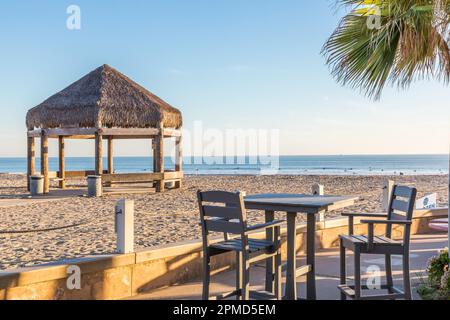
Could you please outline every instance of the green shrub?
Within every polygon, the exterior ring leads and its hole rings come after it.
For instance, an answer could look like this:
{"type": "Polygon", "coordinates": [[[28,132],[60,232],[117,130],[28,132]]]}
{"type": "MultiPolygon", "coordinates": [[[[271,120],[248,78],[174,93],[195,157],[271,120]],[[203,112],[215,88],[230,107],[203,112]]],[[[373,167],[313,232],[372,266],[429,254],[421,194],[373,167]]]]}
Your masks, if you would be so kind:
{"type": "Polygon", "coordinates": [[[448,249],[444,249],[439,255],[434,257],[430,259],[428,264],[427,271],[428,279],[421,284],[418,289],[419,295],[425,300],[450,300],[450,287],[449,256],[448,249]]]}

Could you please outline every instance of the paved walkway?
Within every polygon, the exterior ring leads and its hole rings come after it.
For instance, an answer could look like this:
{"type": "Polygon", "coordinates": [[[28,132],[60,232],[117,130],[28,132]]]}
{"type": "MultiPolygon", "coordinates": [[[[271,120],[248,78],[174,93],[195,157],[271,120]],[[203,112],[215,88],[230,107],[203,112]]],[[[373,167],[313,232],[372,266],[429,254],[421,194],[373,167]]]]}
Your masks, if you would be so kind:
{"type": "MultiPolygon", "coordinates": [[[[448,245],[447,235],[417,235],[413,237],[411,249],[411,276],[413,288],[414,299],[419,299],[415,289],[424,275],[428,259],[437,254],[438,250],[442,249],[448,245]]],[[[339,299],[340,295],[337,286],[339,282],[339,255],[337,249],[330,249],[317,252],[317,273],[317,293],[318,299],[325,300],[330,300],[339,299]]],[[[200,280],[156,290],[152,292],[134,297],[134,299],[144,300],[153,299],[200,299],[202,286],[200,280]]],[[[217,275],[212,278],[211,295],[215,295],[232,290],[235,282],[235,274],[232,270],[217,275]]],[[[384,257],[379,255],[363,255],[362,260],[362,270],[366,270],[370,266],[381,269],[382,281],[384,281],[384,257]]],[[[251,282],[253,290],[262,290],[264,281],[265,269],[261,266],[256,265],[251,271],[251,282]]],[[[402,288],[401,275],[401,257],[393,256],[394,283],[397,287],[402,288]]],[[[301,297],[305,297],[305,277],[301,277],[297,279],[299,293],[301,297]]],[[[347,257],[347,267],[350,281],[353,274],[352,256],[347,257]]],[[[300,256],[297,262],[299,266],[305,263],[305,258],[300,256]]],[[[366,274],[362,279],[368,279],[366,274]]]]}

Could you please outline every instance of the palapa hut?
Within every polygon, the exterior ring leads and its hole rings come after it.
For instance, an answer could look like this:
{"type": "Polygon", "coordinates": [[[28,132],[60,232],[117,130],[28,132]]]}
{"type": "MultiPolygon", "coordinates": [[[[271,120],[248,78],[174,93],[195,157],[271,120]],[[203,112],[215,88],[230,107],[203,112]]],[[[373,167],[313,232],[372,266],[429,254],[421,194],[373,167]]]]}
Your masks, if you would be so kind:
{"type": "Polygon", "coordinates": [[[52,96],[39,105],[29,110],[26,117],[28,148],[28,182],[31,175],[35,175],[35,138],[41,138],[41,173],[44,178],[44,192],[49,193],[49,179],[58,179],[60,188],[65,188],[65,182],[67,178],[79,178],[94,174],[102,177],[102,184],[144,182],[152,182],[158,192],[164,191],[165,181],[175,181],[176,187],[180,187],[182,176],[181,132],[182,120],[182,113],[108,65],[103,65],[85,76],[60,92],[52,96]],[[115,174],[113,166],[113,139],[151,139],[153,143],[148,145],[153,149],[153,173],[115,174]],[[64,139],[95,139],[95,171],[66,171],[64,159],[64,139]],[[59,171],[51,174],[48,169],[48,138],[54,138],[59,140],[59,171]],[[164,171],[164,138],[175,138],[176,158],[174,170],[164,171]],[[103,170],[103,154],[102,145],[103,139],[107,139],[108,144],[107,157],[107,170],[103,170]]]}

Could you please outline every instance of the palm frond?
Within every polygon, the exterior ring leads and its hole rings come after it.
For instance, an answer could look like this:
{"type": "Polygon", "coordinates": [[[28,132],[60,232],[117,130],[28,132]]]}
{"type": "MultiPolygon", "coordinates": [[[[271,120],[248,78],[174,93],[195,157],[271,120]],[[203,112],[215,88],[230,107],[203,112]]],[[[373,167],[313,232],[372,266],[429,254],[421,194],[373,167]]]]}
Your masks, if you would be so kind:
{"type": "Polygon", "coordinates": [[[383,90],[387,84],[396,85],[402,88],[407,88],[416,78],[435,78],[449,82],[450,76],[450,56],[448,30],[450,23],[450,0],[438,0],[432,1],[422,0],[339,0],[340,5],[351,6],[351,10],[341,21],[336,29],[324,45],[322,51],[333,75],[339,83],[359,89],[369,97],[379,99],[383,90]],[[369,28],[368,19],[373,13],[373,5],[377,5],[380,22],[379,28],[369,28]]]}

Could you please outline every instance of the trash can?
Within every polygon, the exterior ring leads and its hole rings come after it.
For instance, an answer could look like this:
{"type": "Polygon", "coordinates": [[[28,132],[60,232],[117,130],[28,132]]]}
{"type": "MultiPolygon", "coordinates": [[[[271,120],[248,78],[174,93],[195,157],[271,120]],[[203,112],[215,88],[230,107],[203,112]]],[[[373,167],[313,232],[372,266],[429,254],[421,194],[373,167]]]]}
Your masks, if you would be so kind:
{"type": "Polygon", "coordinates": [[[88,187],[88,196],[91,197],[101,197],[102,195],[102,180],[101,176],[92,175],[87,177],[88,187]]]}
{"type": "Polygon", "coordinates": [[[43,180],[45,178],[41,175],[32,175],[34,176],[30,176],[30,192],[32,196],[43,195],[44,191],[43,180]]]}

